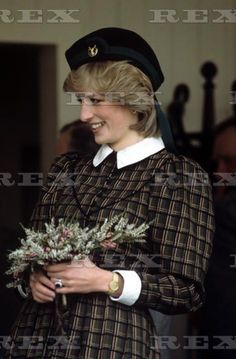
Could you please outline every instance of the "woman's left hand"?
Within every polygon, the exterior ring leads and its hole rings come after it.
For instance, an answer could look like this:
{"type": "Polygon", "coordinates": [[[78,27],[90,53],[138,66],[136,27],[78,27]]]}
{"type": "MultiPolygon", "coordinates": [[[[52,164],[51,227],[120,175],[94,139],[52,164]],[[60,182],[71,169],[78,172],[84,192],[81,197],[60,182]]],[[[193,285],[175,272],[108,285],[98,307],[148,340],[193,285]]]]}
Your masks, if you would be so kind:
{"type": "Polygon", "coordinates": [[[98,267],[88,258],[70,264],[64,263],[49,265],[44,268],[47,272],[48,277],[49,277],[54,285],[59,279],[64,287],[61,288],[56,288],[56,292],[61,294],[76,293],[107,292],[109,283],[112,279],[112,272],[102,269],[98,267]]]}

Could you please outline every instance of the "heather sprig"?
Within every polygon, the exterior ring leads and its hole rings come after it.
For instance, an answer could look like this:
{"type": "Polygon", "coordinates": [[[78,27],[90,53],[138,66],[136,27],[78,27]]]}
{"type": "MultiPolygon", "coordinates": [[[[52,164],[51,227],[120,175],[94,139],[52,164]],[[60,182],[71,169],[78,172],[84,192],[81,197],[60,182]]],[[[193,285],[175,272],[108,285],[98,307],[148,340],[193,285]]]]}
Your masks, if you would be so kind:
{"type": "Polygon", "coordinates": [[[28,269],[32,271],[36,268],[49,264],[53,264],[63,262],[77,261],[84,258],[90,254],[96,249],[101,247],[102,242],[108,238],[117,244],[127,242],[138,242],[142,241],[146,231],[149,227],[149,224],[143,224],[137,227],[133,224],[129,224],[127,218],[119,216],[114,216],[111,220],[106,219],[102,225],[97,225],[91,229],[88,227],[82,228],[77,220],[70,221],[60,218],[56,224],[53,217],[49,223],[45,223],[45,231],[37,231],[23,227],[26,237],[21,239],[21,246],[9,254],[10,267],[6,274],[13,276],[13,281],[6,286],[10,287],[17,287],[21,281],[23,272],[28,269]]]}

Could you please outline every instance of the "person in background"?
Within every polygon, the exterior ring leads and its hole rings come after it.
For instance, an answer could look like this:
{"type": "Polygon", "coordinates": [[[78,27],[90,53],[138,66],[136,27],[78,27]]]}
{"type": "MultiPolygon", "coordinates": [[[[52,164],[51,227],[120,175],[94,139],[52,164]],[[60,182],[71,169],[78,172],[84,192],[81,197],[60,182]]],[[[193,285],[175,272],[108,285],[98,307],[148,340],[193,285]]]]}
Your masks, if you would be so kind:
{"type": "Polygon", "coordinates": [[[79,152],[82,156],[89,153],[96,153],[99,147],[99,145],[95,142],[93,133],[88,125],[80,120],[76,120],[72,122],[65,125],[60,129],[57,143],[56,148],[56,155],[60,155],[64,154],[68,152],[79,152]]]}
{"type": "MultiPolygon", "coordinates": [[[[218,172],[221,178],[220,173],[227,174],[235,174],[236,170],[236,117],[230,117],[218,125],[215,130],[213,149],[212,157],[214,164],[214,169],[217,174],[218,172]]],[[[214,186],[214,198],[215,200],[223,198],[232,188],[235,189],[235,183],[227,183],[227,179],[224,186],[222,181],[220,181],[220,186],[214,186]]]]}
{"type": "Polygon", "coordinates": [[[215,216],[215,223],[216,227],[214,240],[213,251],[205,283],[206,291],[206,301],[203,310],[203,320],[202,327],[203,334],[208,336],[210,344],[209,351],[200,354],[201,358],[212,359],[235,359],[236,355],[235,343],[236,327],[236,118],[232,117],[217,125],[215,132],[213,150],[212,156],[215,163],[215,175],[213,176],[214,194],[215,216]],[[222,340],[227,342],[222,346],[222,340]],[[227,339],[217,339],[217,337],[225,338],[227,339]],[[221,179],[225,178],[225,184],[221,179]]]}

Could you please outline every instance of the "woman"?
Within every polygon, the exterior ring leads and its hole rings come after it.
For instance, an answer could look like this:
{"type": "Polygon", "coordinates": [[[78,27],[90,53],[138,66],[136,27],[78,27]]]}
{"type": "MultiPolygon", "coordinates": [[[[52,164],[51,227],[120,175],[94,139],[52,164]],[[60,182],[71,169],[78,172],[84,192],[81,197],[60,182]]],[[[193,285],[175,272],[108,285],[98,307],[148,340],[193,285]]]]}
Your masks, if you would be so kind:
{"type": "Polygon", "coordinates": [[[5,354],[5,358],[57,358],[148,359],[159,358],[156,334],[148,309],[155,309],[168,314],[175,314],[196,310],[202,303],[204,293],[203,282],[211,249],[213,220],[210,187],[206,182],[197,185],[189,181],[188,175],[204,177],[204,173],[198,165],[183,157],[174,155],[166,150],[159,133],[154,94],[164,80],[157,58],[148,44],[137,33],[117,28],[107,28],[93,32],[75,43],[65,54],[72,70],[65,81],[64,90],[75,93],[81,103],[80,119],[91,126],[96,141],[101,147],[94,158],[79,158],[77,154],[68,154],[58,158],[52,166],[48,180],[42,191],[32,222],[35,228],[41,229],[52,216],[56,218],[77,216],[82,226],[92,226],[118,214],[125,214],[131,223],[139,225],[145,222],[152,222],[144,242],[139,245],[122,245],[117,248],[107,241],[103,252],[89,259],[73,264],[63,263],[46,267],[44,272],[31,273],[30,280],[32,298],[27,300],[17,320],[12,334],[15,346],[5,354]],[[68,338],[60,345],[49,342],[56,334],[57,325],[54,313],[55,293],[66,294],[69,300],[69,310],[66,317],[68,338]],[[19,344],[19,336],[33,336],[41,339],[42,344],[22,349],[19,344]],[[72,186],[58,186],[60,176],[75,174],[72,186]],[[56,284],[61,284],[62,288],[57,288],[56,284]]]}

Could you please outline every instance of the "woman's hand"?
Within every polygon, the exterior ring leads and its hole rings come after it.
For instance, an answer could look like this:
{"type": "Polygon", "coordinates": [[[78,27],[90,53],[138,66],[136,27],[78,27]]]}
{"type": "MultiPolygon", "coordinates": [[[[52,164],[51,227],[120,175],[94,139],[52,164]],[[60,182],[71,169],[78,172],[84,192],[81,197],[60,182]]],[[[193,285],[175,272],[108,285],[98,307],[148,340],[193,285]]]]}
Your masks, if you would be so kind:
{"type": "Polygon", "coordinates": [[[41,271],[37,272],[31,273],[29,282],[31,289],[33,298],[36,302],[41,303],[51,302],[54,300],[55,296],[55,287],[54,285],[48,277],[41,271]]]}
{"type": "Polygon", "coordinates": [[[63,285],[63,288],[56,288],[56,292],[61,294],[74,293],[84,293],[99,292],[103,292],[107,293],[109,284],[112,279],[112,272],[102,269],[98,267],[88,258],[70,264],[66,263],[62,263],[53,265],[48,265],[45,269],[49,278],[51,279],[51,283],[54,287],[56,282],[60,279],[63,285]]]}

